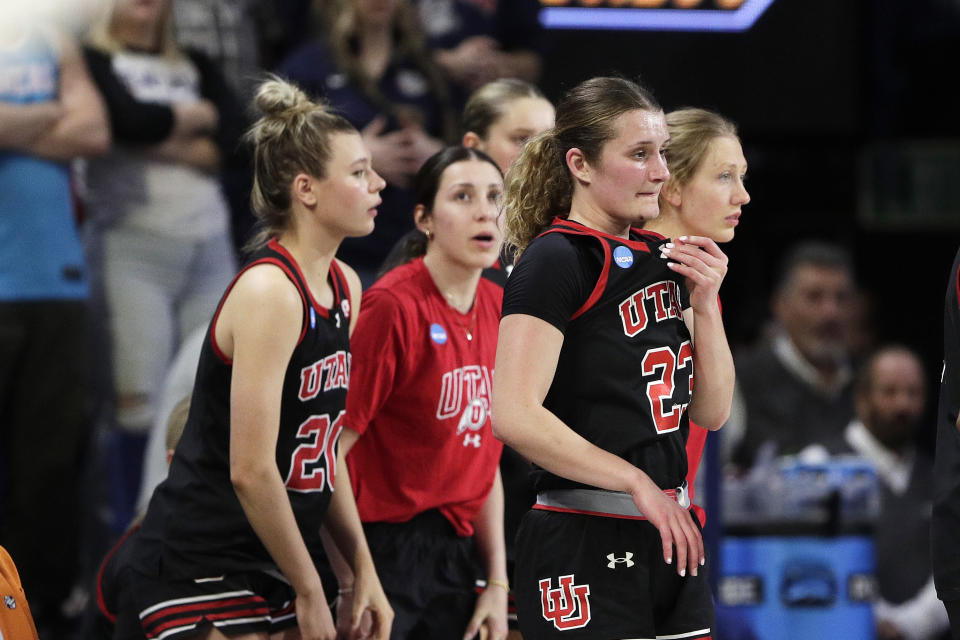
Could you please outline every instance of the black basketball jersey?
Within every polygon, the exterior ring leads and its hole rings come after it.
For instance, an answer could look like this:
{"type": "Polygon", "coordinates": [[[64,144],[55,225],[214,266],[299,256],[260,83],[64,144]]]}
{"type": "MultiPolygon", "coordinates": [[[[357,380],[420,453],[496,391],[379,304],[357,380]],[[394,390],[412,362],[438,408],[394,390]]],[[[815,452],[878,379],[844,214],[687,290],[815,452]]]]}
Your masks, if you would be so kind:
{"type": "MultiPolygon", "coordinates": [[[[231,361],[218,348],[213,337],[220,310],[234,283],[230,284],[212,321],[201,352],[188,419],[166,480],[154,491],[142,529],[140,563],[142,569],[173,578],[194,578],[227,572],[276,567],[248,521],[231,483],[229,466],[231,361]]],[[[272,264],[281,268],[300,293],[304,308],[301,336],[291,356],[283,382],[279,433],[275,455],[301,533],[312,554],[320,547],[319,531],[334,488],[337,444],[342,427],[350,369],[349,337],[350,299],[344,276],[334,261],[328,274],[335,295],[332,309],[322,308],[314,299],[295,260],[278,242],[272,241],[255,255],[241,273],[255,265],[272,264]]]]}
{"type": "MultiPolygon", "coordinates": [[[[560,234],[574,249],[581,265],[597,275],[592,290],[563,328],[564,338],[554,378],[543,405],[589,442],[624,458],[648,474],[663,489],[679,487],[686,474],[685,442],[689,428],[686,409],[691,397],[693,374],[692,340],[681,315],[689,301],[683,278],[669,269],[658,248],[665,240],[633,230],[628,240],[608,235],[572,221],[558,219],[527,247],[507,284],[503,315],[516,312],[538,315],[537,311],[513,302],[519,295],[511,296],[511,286],[538,286],[524,277],[525,260],[544,259],[548,254],[537,255],[536,245],[560,234]]],[[[537,490],[578,486],[539,468],[534,472],[537,490]]]]}
{"type": "Polygon", "coordinates": [[[934,576],[939,597],[944,600],[960,600],[960,509],[960,435],[956,427],[960,405],[960,250],[957,251],[946,290],[944,310],[944,356],[938,408],[936,450],[934,473],[934,503],[931,540],[934,576]]]}

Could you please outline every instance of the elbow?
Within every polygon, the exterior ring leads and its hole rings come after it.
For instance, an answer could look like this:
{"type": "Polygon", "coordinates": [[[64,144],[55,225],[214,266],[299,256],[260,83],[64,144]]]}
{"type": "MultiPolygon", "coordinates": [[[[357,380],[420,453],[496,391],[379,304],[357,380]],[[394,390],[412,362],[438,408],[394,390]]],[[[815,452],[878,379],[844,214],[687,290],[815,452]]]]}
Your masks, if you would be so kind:
{"type": "Polygon", "coordinates": [[[698,426],[710,431],[714,431],[718,430],[726,423],[730,416],[730,406],[723,408],[717,408],[706,411],[698,411],[695,409],[689,412],[689,419],[698,426]]]}
{"type": "Polygon", "coordinates": [[[83,155],[92,156],[104,155],[109,152],[112,144],[112,139],[109,127],[104,122],[103,126],[93,127],[89,130],[88,136],[86,153],[83,155]]]}
{"type": "Polygon", "coordinates": [[[506,406],[503,406],[494,399],[493,406],[493,416],[491,422],[491,426],[493,434],[498,440],[512,446],[510,438],[509,419],[509,413],[506,406]]]}
{"type": "Polygon", "coordinates": [[[235,492],[239,495],[244,495],[249,493],[251,489],[264,481],[263,473],[257,464],[248,462],[236,461],[231,461],[230,468],[230,480],[235,492]]]}

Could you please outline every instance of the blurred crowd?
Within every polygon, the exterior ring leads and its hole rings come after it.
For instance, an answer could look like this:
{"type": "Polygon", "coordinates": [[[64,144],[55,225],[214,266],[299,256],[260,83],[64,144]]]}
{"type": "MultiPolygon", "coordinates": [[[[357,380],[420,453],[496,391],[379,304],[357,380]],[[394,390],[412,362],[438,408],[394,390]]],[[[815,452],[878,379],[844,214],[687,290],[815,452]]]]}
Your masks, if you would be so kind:
{"type": "MultiPolygon", "coordinates": [[[[483,100],[467,102],[471,96],[510,88],[489,83],[509,77],[535,86],[542,72],[546,45],[535,0],[78,0],[75,7],[40,3],[34,11],[0,4],[0,221],[0,542],[16,561],[42,638],[79,637],[99,562],[165,474],[163,433],[172,409],[190,390],[203,334],[254,230],[249,201],[253,171],[244,133],[256,115],[248,108],[257,85],[269,72],[291,80],[311,95],[324,98],[362,133],[375,169],[387,182],[372,235],[345,241],[338,255],[370,286],[392,247],[414,228],[412,178],[425,160],[450,143],[483,147],[505,170],[528,138],[552,125],[552,111],[540,92],[527,94],[528,108],[503,119],[483,113],[483,100]]],[[[917,354],[907,345],[877,345],[872,336],[873,303],[860,292],[849,250],[826,241],[801,243],[784,252],[770,304],[770,328],[758,343],[736,354],[737,385],[733,416],[714,441],[727,474],[744,475],[758,462],[789,454],[813,461],[852,453],[872,461],[882,485],[882,511],[875,539],[878,557],[878,633],[881,638],[937,638],[947,624],[932,587],[927,532],[932,488],[930,454],[917,445],[929,383],[917,354]]],[[[507,449],[504,462],[524,468],[507,449]]]]}

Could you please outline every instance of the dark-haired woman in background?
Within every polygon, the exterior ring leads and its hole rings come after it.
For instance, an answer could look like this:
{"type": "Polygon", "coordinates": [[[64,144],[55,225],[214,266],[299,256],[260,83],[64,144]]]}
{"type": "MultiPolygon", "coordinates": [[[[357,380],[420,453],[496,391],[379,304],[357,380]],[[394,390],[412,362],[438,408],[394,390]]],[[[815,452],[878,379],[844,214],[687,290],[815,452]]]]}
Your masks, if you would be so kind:
{"type": "Polygon", "coordinates": [[[493,640],[506,637],[507,580],[503,528],[503,491],[497,467],[502,445],[491,435],[490,394],[502,289],[480,275],[497,257],[502,237],[497,222],[503,189],[502,176],[495,162],[480,151],[452,146],[431,157],[416,175],[414,221],[421,232],[419,241],[407,244],[407,254],[363,295],[363,307],[353,339],[353,367],[343,448],[350,451],[348,458],[358,506],[377,569],[396,615],[392,639],[473,638],[483,625],[493,640]],[[487,585],[477,597],[475,555],[479,555],[487,585]]]}
{"type": "Polygon", "coordinates": [[[343,458],[336,445],[343,425],[350,366],[350,336],[359,308],[360,283],[354,271],[333,257],[342,239],[370,233],[384,181],[371,169],[369,153],[354,126],[290,85],[274,80],[261,85],[255,103],[264,114],[251,130],[255,165],[252,205],[264,228],[250,262],[229,285],[209,326],[200,357],[189,416],[165,481],[157,487],[149,504],[131,564],[118,579],[129,587],[122,589],[114,638],[221,638],[231,636],[261,640],[285,632],[282,637],[333,640],[337,634],[312,557],[319,552],[321,523],[327,529],[341,554],[350,560],[354,582],[339,586],[355,595],[351,624],[358,629],[364,611],[373,613],[375,638],[388,637],[392,614],[376,575],[360,525],[347,474],[334,475],[343,458]]]}

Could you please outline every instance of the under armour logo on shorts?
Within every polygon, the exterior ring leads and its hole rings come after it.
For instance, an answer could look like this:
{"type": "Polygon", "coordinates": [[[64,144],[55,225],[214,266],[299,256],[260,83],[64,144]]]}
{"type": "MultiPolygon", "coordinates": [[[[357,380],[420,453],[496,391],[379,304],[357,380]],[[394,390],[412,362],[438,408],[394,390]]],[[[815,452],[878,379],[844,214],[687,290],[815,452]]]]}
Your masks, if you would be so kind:
{"type": "Polygon", "coordinates": [[[8,596],[4,596],[4,602],[8,609],[15,609],[17,605],[14,597],[10,595],[6,595],[8,596]]]}
{"type": "Polygon", "coordinates": [[[632,559],[634,554],[631,552],[626,552],[624,557],[618,559],[612,552],[606,556],[609,561],[607,565],[609,569],[614,569],[619,564],[624,563],[627,567],[631,567],[635,564],[632,559]]]}

